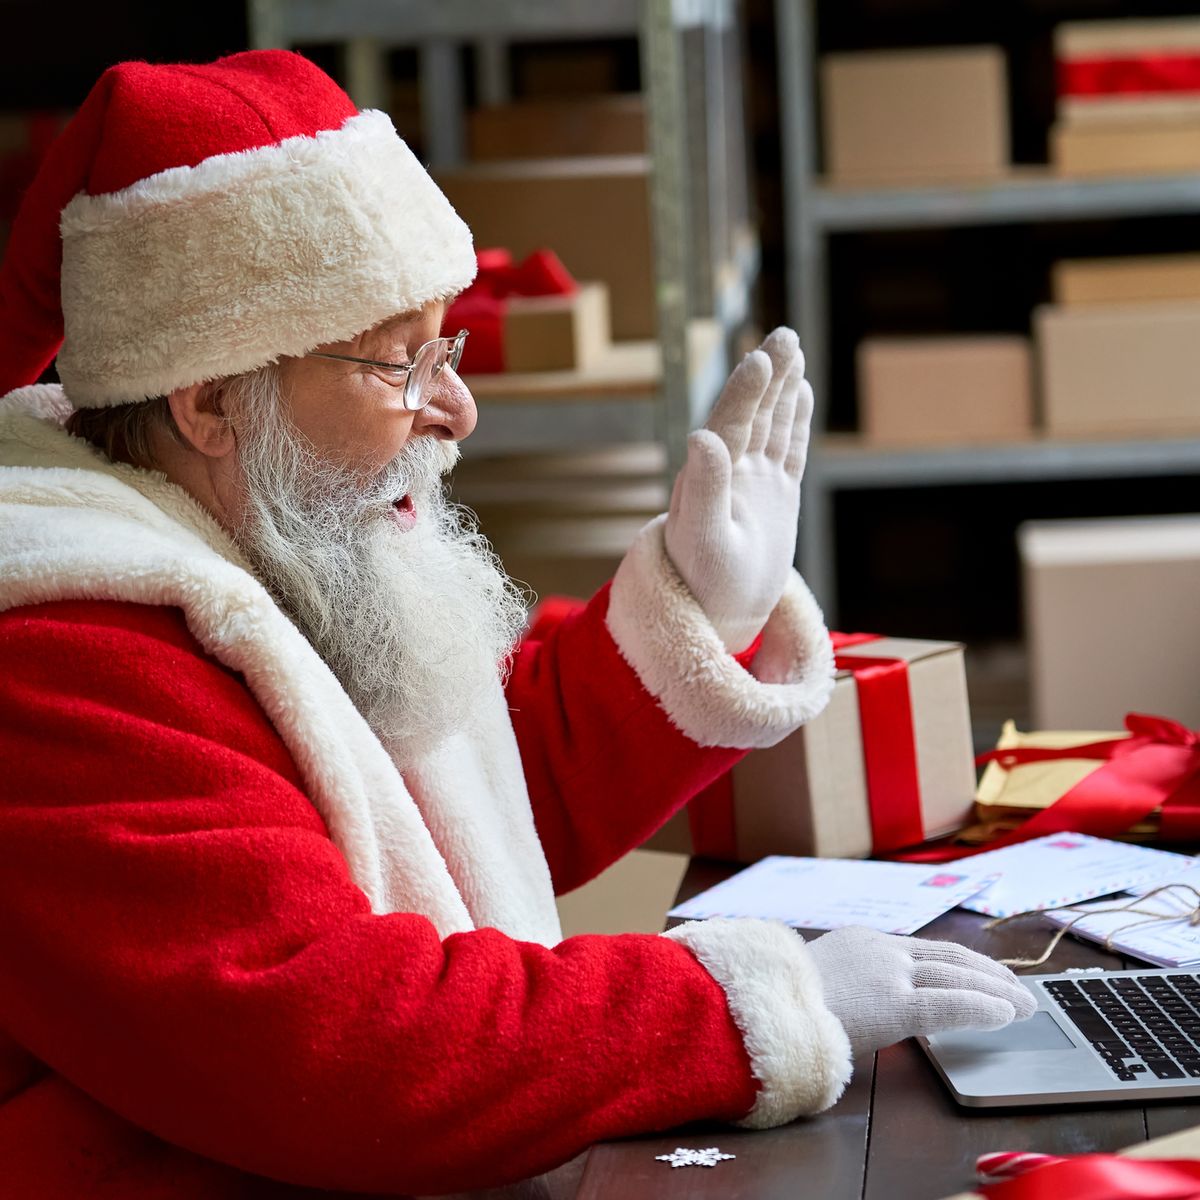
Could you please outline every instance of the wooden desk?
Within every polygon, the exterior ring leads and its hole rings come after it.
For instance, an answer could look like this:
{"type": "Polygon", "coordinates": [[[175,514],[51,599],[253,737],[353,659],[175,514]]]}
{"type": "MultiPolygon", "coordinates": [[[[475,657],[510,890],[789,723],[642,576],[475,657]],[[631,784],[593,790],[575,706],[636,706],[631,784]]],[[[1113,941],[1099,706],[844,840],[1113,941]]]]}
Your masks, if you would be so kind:
{"type": "MultiPolygon", "coordinates": [[[[625,1198],[759,1200],[935,1200],[972,1187],[976,1156],[994,1150],[1027,1150],[1052,1153],[1108,1152],[1200,1123],[1200,1102],[1034,1110],[970,1110],[957,1107],[920,1049],[908,1041],[857,1063],[853,1079],[839,1103],[822,1115],[766,1132],[746,1132],[715,1124],[669,1134],[597,1145],[582,1164],[575,1200],[621,1200],[625,1198]],[[711,1168],[672,1168],[654,1158],[679,1146],[698,1148],[714,1146],[737,1157],[711,1168]]],[[[994,957],[1037,957],[1045,947],[1049,928],[1031,920],[986,933],[982,916],[956,910],[920,931],[920,936],[959,941],[994,957]]],[[[1146,964],[1125,961],[1067,937],[1040,974],[1078,966],[1134,967],[1146,964]]],[[[731,865],[695,860],[683,880],[678,899],[686,899],[733,873],[731,865]]]]}

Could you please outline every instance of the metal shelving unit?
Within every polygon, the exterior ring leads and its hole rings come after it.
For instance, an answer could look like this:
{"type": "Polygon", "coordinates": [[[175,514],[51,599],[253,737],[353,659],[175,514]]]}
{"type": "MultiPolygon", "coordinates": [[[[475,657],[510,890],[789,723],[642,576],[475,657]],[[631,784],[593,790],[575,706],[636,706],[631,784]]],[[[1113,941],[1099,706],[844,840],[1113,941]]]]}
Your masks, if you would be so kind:
{"type": "Polygon", "coordinates": [[[638,37],[647,112],[658,326],[657,349],[647,343],[632,375],[593,381],[492,377],[475,379],[481,400],[505,405],[503,426],[485,419],[466,447],[471,454],[560,448],[606,441],[656,440],[666,446],[668,475],[684,461],[686,435],[705,416],[727,374],[736,337],[749,316],[749,296],[759,273],[758,245],[748,226],[744,172],[728,166],[745,159],[736,0],[440,0],[434,5],[400,0],[250,0],[251,43],[259,47],[341,44],[348,89],[360,107],[386,108],[386,53],[395,46],[415,47],[418,52],[423,133],[427,159],[433,168],[457,165],[464,157],[463,45],[473,46],[477,94],[485,104],[509,99],[506,50],[510,42],[625,36],[638,37]],[[738,229],[736,252],[725,262],[716,237],[721,227],[738,229]]]}
{"type": "Polygon", "coordinates": [[[818,174],[815,53],[817,0],[776,0],[789,321],[799,330],[816,399],[814,444],[806,471],[798,557],[809,582],[832,620],[837,618],[834,499],[840,490],[1200,473],[1200,439],[1061,441],[1035,438],[1011,444],[892,450],[863,446],[851,435],[824,435],[829,387],[828,243],[832,235],[858,232],[1200,213],[1200,175],[1061,179],[1042,168],[1017,168],[1003,180],[936,186],[850,188],[830,186],[818,174]]]}

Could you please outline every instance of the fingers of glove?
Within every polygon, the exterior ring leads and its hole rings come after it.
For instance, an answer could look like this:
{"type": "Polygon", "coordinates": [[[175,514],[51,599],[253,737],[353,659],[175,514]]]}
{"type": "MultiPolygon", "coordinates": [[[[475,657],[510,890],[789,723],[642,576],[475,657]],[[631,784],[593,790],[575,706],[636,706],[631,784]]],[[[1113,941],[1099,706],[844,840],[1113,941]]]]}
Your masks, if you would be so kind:
{"type": "Polygon", "coordinates": [[[782,463],[791,447],[801,385],[803,381],[803,357],[797,354],[789,368],[773,410],[770,427],[765,447],[765,453],[770,460],[782,463]]]}
{"type": "Polygon", "coordinates": [[[1014,1005],[1004,999],[968,991],[924,989],[914,994],[921,999],[913,1011],[912,1032],[927,1035],[951,1029],[998,1029],[1012,1023],[1017,1015],[1014,1005]]]}
{"type": "MultiPolygon", "coordinates": [[[[771,331],[758,348],[770,357],[774,371],[788,365],[800,353],[798,334],[789,327],[781,326],[771,331]]],[[[801,355],[800,371],[803,371],[803,356],[801,355]]]]}
{"type": "Polygon", "coordinates": [[[729,450],[730,456],[735,460],[745,453],[753,421],[772,378],[772,362],[765,352],[756,350],[747,355],[731,374],[704,427],[722,438],[729,450]]]}
{"type": "Polygon", "coordinates": [[[705,512],[729,512],[732,466],[730,452],[726,443],[719,435],[708,429],[700,429],[689,435],[687,443],[687,461],[677,480],[678,497],[673,496],[673,503],[678,505],[678,511],[705,512]]]}
{"type": "Polygon", "coordinates": [[[952,989],[972,992],[1004,1000],[1010,1004],[1018,1017],[1031,1015],[1036,1003],[1032,994],[1017,979],[1006,980],[971,968],[936,962],[924,961],[916,963],[912,978],[913,986],[919,989],[952,989]]]}
{"type": "Polygon", "coordinates": [[[811,387],[807,380],[802,379],[797,398],[797,404],[793,419],[791,440],[784,463],[785,471],[797,479],[802,476],[806,465],[814,400],[811,387]]]}
{"type": "Polygon", "coordinates": [[[960,967],[968,967],[1004,983],[1024,989],[1010,969],[990,958],[957,943],[925,939],[911,938],[906,940],[908,944],[907,949],[916,962],[938,962],[960,967]]]}
{"type": "Polygon", "coordinates": [[[788,361],[774,364],[772,377],[768,386],[765,390],[753,419],[747,450],[752,453],[759,453],[765,450],[773,424],[775,408],[791,372],[794,363],[802,369],[802,360],[798,350],[788,361]]]}

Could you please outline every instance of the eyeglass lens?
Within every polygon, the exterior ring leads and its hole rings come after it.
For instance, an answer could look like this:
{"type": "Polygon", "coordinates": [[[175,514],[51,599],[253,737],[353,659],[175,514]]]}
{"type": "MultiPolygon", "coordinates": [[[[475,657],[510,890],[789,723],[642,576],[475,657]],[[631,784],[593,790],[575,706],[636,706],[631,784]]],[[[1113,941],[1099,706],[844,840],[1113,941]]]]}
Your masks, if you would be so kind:
{"type": "Polygon", "coordinates": [[[433,384],[448,362],[452,370],[456,370],[461,359],[465,337],[460,334],[451,338],[440,338],[423,346],[414,359],[412,370],[408,372],[404,392],[405,407],[411,411],[422,409],[431,399],[433,384]]]}

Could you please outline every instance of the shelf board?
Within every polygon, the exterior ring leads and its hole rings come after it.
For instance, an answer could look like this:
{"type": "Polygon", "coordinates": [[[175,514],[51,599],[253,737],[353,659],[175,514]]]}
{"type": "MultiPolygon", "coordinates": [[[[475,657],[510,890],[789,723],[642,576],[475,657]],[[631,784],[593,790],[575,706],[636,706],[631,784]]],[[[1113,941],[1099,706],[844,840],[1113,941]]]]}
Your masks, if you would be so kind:
{"type": "Polygon", "coordinates": [[[1008,482],[1117,476],[1129,477],[1200,473],[1200,435],[1193,433],[1184,436],[1067,440],[1035,437],[1015,442],[937,447],[886,447],[865,443],[855,435],[828,435],[815,441],[809,459],[808,473],[815,473],[825,486],[835,488],[862,488],[1008,482]]]}
{"type": "Polygon", "coordinates": [[[811,187],[809,220],[830,232],[937,226],[965,226],[1023,222],[1179,214],[1200,212],[1200,172],[1180,175],[1130,175],[1090,178],[1068,178],[1053,174],[1048,167],[1017,168],[1003,178],[929,185],[894,185],[859,187],[816,181],[811,187]]]}

